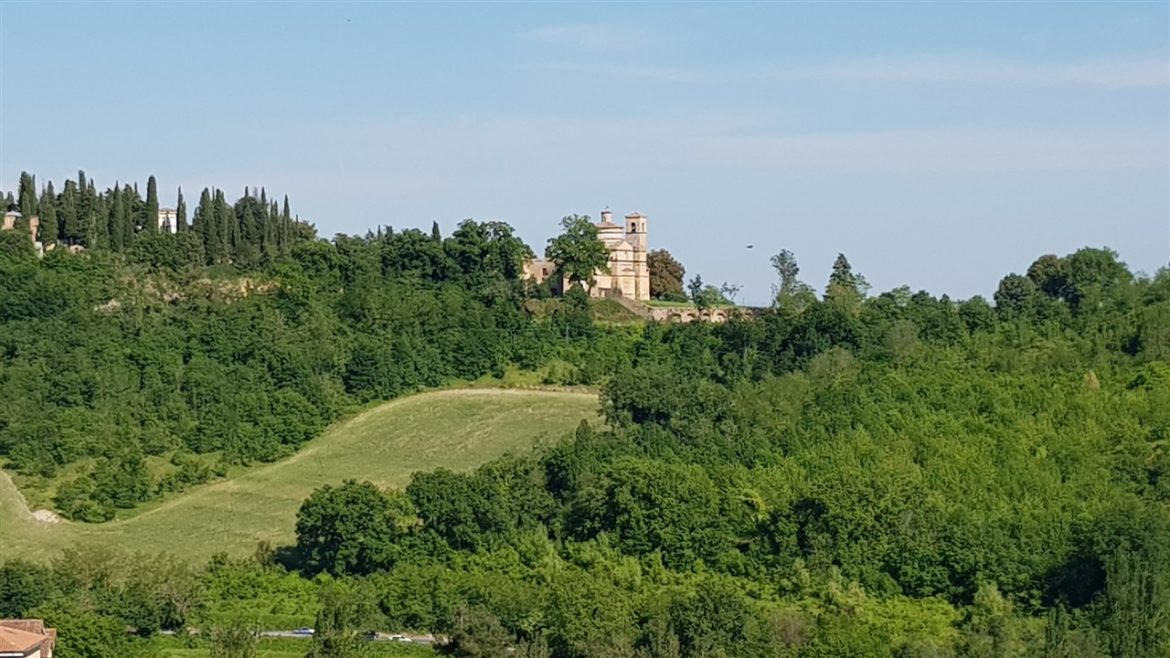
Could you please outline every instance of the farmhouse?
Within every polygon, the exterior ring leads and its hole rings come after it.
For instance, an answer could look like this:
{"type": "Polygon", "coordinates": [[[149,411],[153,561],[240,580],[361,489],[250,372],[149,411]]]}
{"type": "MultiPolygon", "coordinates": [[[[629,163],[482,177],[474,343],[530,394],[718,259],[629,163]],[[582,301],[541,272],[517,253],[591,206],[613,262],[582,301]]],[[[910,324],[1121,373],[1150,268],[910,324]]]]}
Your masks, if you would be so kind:
{"type": "MultiPolygon", "coordinates": [[[[606,209],[601,212],[601,222],[595,224],[599,238],[609,250],[608,271],[597,270],[593,275],[594,283],[588,287],[589,294],[594,297],[617,296],[636,301],[650,300],[649,269],[647,261],[648,245],[648,217],[636,211],[626,215],[624,224],[614,223],[612,211],[606,209]]],[[[525,263],[525,277],[533,279],[538,283],[544,282],[556,272],[556,264],[542,259],[535,259],[525,263]]],[[[563,289],[566,283],[560,280],[559,287],[563,289]]]]}

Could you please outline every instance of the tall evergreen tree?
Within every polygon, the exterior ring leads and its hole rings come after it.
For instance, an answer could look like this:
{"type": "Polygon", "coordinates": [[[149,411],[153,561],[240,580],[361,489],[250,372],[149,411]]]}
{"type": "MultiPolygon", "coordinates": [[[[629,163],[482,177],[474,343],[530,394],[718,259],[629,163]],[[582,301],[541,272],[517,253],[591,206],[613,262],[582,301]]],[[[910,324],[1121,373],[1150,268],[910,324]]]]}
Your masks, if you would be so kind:
{"type": "Polygon", "coordinates": [[[80,214],[81,218],[81,231],[85,238],[85,247],[94,248],[99,246],[108,247],[110,243],[108,232],[108,224],[105,220],[109,203],[97,195],[94,183],[91,180],[83,190],[80,214]]]}
{"type": "Polygon", "coordinates": [[[218,233],[218,216],[214,208],[211,194],[208,188],[204,188],[201,194],[199,203],[195,210],[192,229],[198,234],[203,242],[205,257],[208,264],[215,264],[221,257],[218,233]]]}
{"type": "Polygon", "coordinates": [[[231,208],[227,203],[222,190],[216,190],[214,201],[218,228],[217,233],[219,240],[218,250],[222,262],[230,262],[234,254],[233,249],[238,237],[238,226],[231,208]]]}
{"type": "Polygon", "coordinates": [[[158,225],[159,205],[157,186],[156,178],[151,174],[148,179],[145,215],[144,220],[142,225],[144,230],[154,232],[160,229],[158,225]]]}
{"type": "Polygon", "coordinates": [[[178,232],[185,232],[187,229],[187,210],[181,186],[178,189],[176,208],[175,230],[178,232]]]}
{"type": "Polygon", "coordinates": [[[282,255],[288,255],[291,251],[292,227],[292,221],[288,196],[284,194],[278,234],[278,252],[282,255]]]}
{"type": "Polygon", "coordinates": [[[107,233],[109,237],[108,247],[115,251],[122,251],[125,246],[124,238],[125,234],[121,226],[124,215],[124,202],[120,187],[116,182],[114,186],[109,192],[110,204],[107,224],[108,228],[107,233]]]}
{"type": "Polygon", "coordinates": [[[61,228],[61,236],[68,245],[80,244],[82,236],[80,229],[79,198],[76,182],[67,179],[61,198],[59,217],[61,228]]]}
{"type": "MultiPolygon", "coordinates": [[[[276,259],[279,254],[279,250],[277,234],[278,226],[278,214],[275,202],[270,205],[265,204],[263,216],[264,218],[263,256],[266,263],[270,263],[276,259]]],[[[262,189],[262,198],[263,200],[264,194],[262,189]]]]}
{"type": "Polygon", "coordinates": [[[442,237],[439,225],[438,225],[437,221],[433,221],[431,235],[432,240],[436,243],[442,243],[442,237]]]}
{"type": "MultiPolygon", "coordinates": [[[[93,210],[93,197],[97,195],[93,193],[92,187],[92,183],[87,181],[84,171],[79,170],[77,183],[78,205],[79,235],[84,236],[90,236],[93,232],[94,224],[91,214],[93,210]]],[[[87,246],[91,246],[87,242],[87,246]]]]}
{"type": "Polygon", "coordinates": [[[826,288],[825,298],[842,302],[852,305],[861,300],[865,295],[869,286],[862,275],[854,273],[850,264],[844,254],[839,253],[833,264],[828,284],[826,288]]]}
{"type": "Polygon", "coordinates": [[[37,194],[36,190],[35,177],[28,173],[22,171],[20,178],[17,203],[20,211],[23,216],[23,222],[27,224],[28,220],[37,214],[37,194]]]}
{"type": "Polygon", "coordinates": [[[57,244],[59,233],[58,215],[56,211],[54,190],[50,182],[46,187],[39,204],[39,239],[46,249],[57,244]]]}
{"type": "Polygon", "coordinates": [[[95,226],[95,219],[92,214],[94,209],[93,202],[96,195],[92,181],[87,181],[86,174],[82,169],[78,171],[78,203],[79,235],[88,236],[96,235],[95,226]]]}
{"type": "Polygon", "coordinates": [[[123,214],[118,224],[122,234],[123,249],[129,249],[134,242],[136,231],[136,219],[140,214],[141,199],[135,186],[127,185],[123,187],[123,214]]]}

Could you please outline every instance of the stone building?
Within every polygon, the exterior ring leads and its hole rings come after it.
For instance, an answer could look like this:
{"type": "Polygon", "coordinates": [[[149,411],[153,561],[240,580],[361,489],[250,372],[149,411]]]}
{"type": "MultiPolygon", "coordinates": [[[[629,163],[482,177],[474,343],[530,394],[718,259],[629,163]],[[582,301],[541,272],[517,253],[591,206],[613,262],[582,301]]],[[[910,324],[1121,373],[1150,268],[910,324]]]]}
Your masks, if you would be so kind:
{"type": "MultiPolygon", "coordinates": [[[[2,230],[11,230],[15,228],[17,223],[24,217],[19,211],[12,210],[5,213],[3,219],[2,230]]],[[[32,216],[28,218],[28,229],[33,240],[36,241],[39,227],[39,216],[32,216]]]]}
{"type": "MultiPolygon", "coordinates": [[[[597,223],[598,237],[606,246],[609,251],[608,271],[597,270],[594,274],[594,284],[587,288],[592,297],[618,296],[637,301],[650,300],[649,271],[647,259],[648,249],[648,217],[637,212],[626,214],[624,224],[614,223],[612,211],[606,209],[601,212],[601,222],[597,223]]],[[[525,276],[541,284],[556,272],[556,264],[542,259],[535,259],[525,264],[525,276]]],[[[561,280],[559,287],[562,291],[567,282],[561,280]]]]}
{"type": "Polygon", "coordinates": [[[157,222],[157,226],[160,233],[177,233],[177,213],[175,209],[171,208],[160,208],[158,211],[157,222]]]}
{"type": "MultiPolygon", "coordinates": [[[[30,237],[39,256],[44,254],[44,247],[38,239],[39,227],[40,220],[38,216],[30,216],[28,220],[27,224],[30,237]]],[[[3,222],[0,226],[0,230],[11,230],[15,229],[17,224],[24,216],[18,211],[7,211],[3,217],[3,222]]]]}

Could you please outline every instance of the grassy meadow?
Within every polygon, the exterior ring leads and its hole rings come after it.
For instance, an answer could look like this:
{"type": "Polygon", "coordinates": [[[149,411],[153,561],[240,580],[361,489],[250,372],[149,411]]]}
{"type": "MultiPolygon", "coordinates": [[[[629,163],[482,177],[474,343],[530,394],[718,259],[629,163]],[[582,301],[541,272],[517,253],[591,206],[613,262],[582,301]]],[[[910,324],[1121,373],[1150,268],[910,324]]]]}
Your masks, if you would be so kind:
{"type": "Polygon", "coordinates": [[[147,506],[127,518],[97,525],[68,522],[46,523],[35,519],[8,474],[0,472],[0,555],[48,559],[73,544],[104,545],[123,550],[170,553],[184,559],[203,560],[219,550],[238,555],[251,553],[259,540],[269,540],[275,545],[292,543],[296,509],[316,487],[349,479],[369,480],[383,487],[404,487],[413,472],[434,469],[469,470],[489,460],[566,436],[584,419],[597,419],[598,399],[591,393],[495,389],[462,389],[425,393],[392,401],[336,424],[289,458],[249,470],[241,475],[195,487],[184,494],[147,506]]]}

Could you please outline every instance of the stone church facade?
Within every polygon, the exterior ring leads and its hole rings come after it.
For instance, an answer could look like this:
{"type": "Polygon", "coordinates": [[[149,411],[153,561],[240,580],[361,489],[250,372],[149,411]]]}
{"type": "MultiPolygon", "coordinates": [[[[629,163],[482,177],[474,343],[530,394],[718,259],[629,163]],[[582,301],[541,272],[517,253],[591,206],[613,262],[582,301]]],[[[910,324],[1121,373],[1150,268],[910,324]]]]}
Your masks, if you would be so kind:
{"type": "MultiPolygon", "coordinates": [[[[586,289],[592,297],[620,296],[635,301],[650,300],[649,271],[647,259],[648,249],[648,217],[637,212],[625,215],[623,224],[614,223],[612,212],[607,209],[601,212],[601,221],[595,224],[599,238],[606,246],[609,251],[608,271],[597,270],[594,274],[594,283],[586,289]]],[[[543,259],[535,259],[525,264],[525,277],[541,283],[553,276],[557,265],[543,259]]],[[[559,287],[563,289],[566,283],[561,280],[559,287]]]]}

